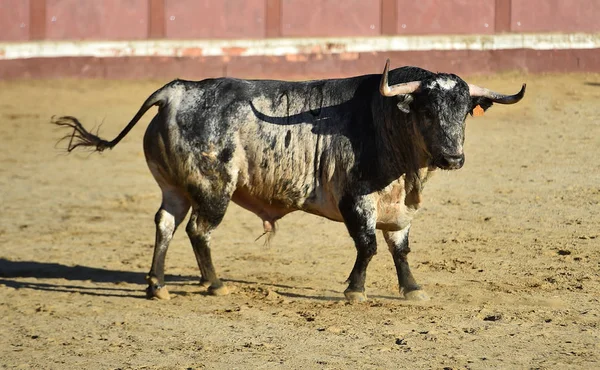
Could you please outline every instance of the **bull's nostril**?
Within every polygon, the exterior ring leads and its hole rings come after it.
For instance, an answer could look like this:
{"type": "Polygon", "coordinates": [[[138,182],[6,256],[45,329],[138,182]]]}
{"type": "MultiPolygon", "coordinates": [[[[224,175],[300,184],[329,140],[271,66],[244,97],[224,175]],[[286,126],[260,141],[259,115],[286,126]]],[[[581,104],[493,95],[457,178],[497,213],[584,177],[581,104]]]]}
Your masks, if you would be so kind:
{"type": "Polygon", "coordinates": [[[441,158],[440,162],[441,168],[453,169],[457,169],[462,167],[464,163],[464,155],[445,155],[441,158]]]}

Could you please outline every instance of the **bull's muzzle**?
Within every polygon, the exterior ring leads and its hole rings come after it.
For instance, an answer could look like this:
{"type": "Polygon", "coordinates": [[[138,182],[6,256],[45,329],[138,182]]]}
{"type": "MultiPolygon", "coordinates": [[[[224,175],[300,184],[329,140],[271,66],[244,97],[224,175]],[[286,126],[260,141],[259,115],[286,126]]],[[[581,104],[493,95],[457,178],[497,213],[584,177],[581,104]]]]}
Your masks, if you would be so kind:
{"type": "Polygon", "coordinates": [[[434,164],[439,168],[445,170],[453,170],[460,169],[464,165],[465,159],[464,154],[460,154],[456,155],[452,154],[444,154],[437,158],[434,164]]]}

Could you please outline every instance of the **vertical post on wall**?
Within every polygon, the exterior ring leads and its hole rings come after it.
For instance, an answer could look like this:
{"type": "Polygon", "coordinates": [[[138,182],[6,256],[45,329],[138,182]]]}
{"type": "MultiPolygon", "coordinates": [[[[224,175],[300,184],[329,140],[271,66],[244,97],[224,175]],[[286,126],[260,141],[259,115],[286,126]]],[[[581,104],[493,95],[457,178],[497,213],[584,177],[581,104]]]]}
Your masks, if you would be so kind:
{"type": "Polygon", "coordinates": [[[30,0],[29,9],[29,39],[33,41],[34,40],[41,40],[45,39],[46,33],[46,0],[30,0]]]}
{"type": "Polygon", "coordinates": [[[397,32],[397,0],[381,0],[381,35],[395,35],[397,32]]]}
{"type": "Polygon", "coordinates": [[[281,36],[281,0],[266,0],[266,38],[275,38],[281,36]]]}
{"type": "Polygon", "coordinates": [[[165,25],[165,0],[149,0],[148,7],[149,14],[148,35],[148,39],[159,39],[164,38],[166,34],[165,25]]]}
{"type": "Polygon", "coordinates": [[[511,4],[512,0],[495,0],[495,32],[498,33],[506,32],[510,32],[511,28],[511,4]]]}

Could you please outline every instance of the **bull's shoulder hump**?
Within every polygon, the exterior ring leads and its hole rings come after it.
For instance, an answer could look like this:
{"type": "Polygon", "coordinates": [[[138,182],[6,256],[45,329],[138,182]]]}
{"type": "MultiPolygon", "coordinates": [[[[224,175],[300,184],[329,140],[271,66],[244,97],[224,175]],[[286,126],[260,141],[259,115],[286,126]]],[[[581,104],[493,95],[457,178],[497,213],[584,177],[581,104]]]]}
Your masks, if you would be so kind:
{"type": "Polygon", "coordinates": [[[394,84],[407,82],[414,81],[420,81],[432,78],[436,73],[430,71],[419,67],[409,66],[392,69],[389,73],[390,84],[394,84]]]}

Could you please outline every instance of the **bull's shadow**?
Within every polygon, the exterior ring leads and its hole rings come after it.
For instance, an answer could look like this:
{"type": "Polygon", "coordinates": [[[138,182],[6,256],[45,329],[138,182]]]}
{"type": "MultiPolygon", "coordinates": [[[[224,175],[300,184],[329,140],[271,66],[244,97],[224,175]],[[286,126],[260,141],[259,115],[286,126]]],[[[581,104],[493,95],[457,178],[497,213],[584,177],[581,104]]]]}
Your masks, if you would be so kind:
{"type": "MultiPolygon", "coordinates": [[[[11,261],[0,257],[0,284],[16,289],[29,289],[53,292],[77,293],[90,296],[130,298],[147,298],[144,290],[146,286],[145,273],[107,269],[77,265],[69,266],[57,263],[29,261],[11,261]],[[71,282],[75,281],[99,283],[94,286],[75,285],[58,283],[20,280],[25,278],[48,279],[63,279],[71,282]],[[137,284],[134,288],[122,286],[119,284],[137,284]]],[[[235,283],[250,286],[261,286],[270,287],[281,296],[293,299],[307,299],[321,301],[343,301],[344,299],[339,290],[327,289],[328,294],[324,296],[308,293],[314,290],[310,287],[285,285],[285,284],[233,279],[221,279],[225,282],[235,283]],[[309,291],[306,293],[289,292],[293,289],[299,289],[309,291]]],[[[170,286],[177,285],[197,284],[200,276],[166,275],[165,279],[170,286]]],[[[381,298],[394,301],[397,297],[379,295],[371,295],[371,298],[381,298]]],[[[206,291],[199,294],[207,295],[206,291]]],[[[173,289],[171,293],[178,293],[173,289]]]]}
{"type": "Polygon", "coordinates": [[[364,78],[354,81],[350,78],[348,89],[355,90],[351,95],[338,92],[332,94],[330,90],[336,88],[332,86],[325,86],[324,82],[314,82],[308,88],[291,91],[284,91],[280,94],[270,94],[270,110],[279,112],[281,116],[274,116],[257,108],[252,100],[248,101],[251,111],[260,121],[275,125],[286,126],[302,124],[312,125],[312,133],[322,135],[333,135],[348,134],[340,131],[342,124],[351,126],[353,130],[360,130],[371,129],[370,125],[365,125],[371,118],[371,99],[374,92],[378,91],[379,76],[374,78],[364,78]],[[330,105],[325,105],[327,101],[330,105]]]}
{"type": "MultiPolygon", "coordinates": [[[[307,109],[302,112],[280,116],[273,116],[263,112],[259,111],[252,101],[248,102],[251,109],[256,118],[264,122],[272,124],[286,126],[290,125],[307,124],[312,125],[312,133],[322,135],[341,134],[339,122],[343,121],[356,122],[360,122],[366,120],[360,115],[354,115],[349,114],[357,105],[365,103],[361,101],[350,100],[337,105],[324,107],[320,106],[313,109],[307,109]]],[[[369,112],[365,109],[360,112],[369,112]]]]}
{"type": "MultiPolygon", "coordinates": [[[[23,288],[59,292],[76,292],[81,294],[99,296],[132,297],[146,297],[142,288],[130,288],[121,286],[117,284],[138,284],[145,287],[145,273],[105,269],[78,265],[74,266],[67,266],[59,263],[28,261],[11,261],[0,257],[0,284],[17,289],[23,288]],[[70,281],[88,281],[96,283],[113,283],[113,286],[100,285],[94,286],[87,286],[55,283],[22,281],[18,278],[55,279],[62,279],[70,281]]],[[[167,275],[166,278],[169,283],[177,283],[198,282],[198,276],[167,275]]]]}
{"type": "MultiPolygon", "coordinates": [[[[59,263],[26,261],[11,261],[0,257],[0,284],[16,289],[29,289],[53,292],[77,293],[91,296],[131,298],[146,298],[144,291],[146,286],[145,273],[105,269],[78,265],[74,266],[67,266],[59,263]],[[75,285],[58,283],[20,280],[25,278],[48,279],[63,279],[71,282],[75,281],[100,283],[94,286],[75,285]],[[118,285],[123,283],[140,285],[134,288],[118,285]],[[105,284],[115,284],[111,286],[105,284]]],[[[300,289],[312,291],[311,287],[293,286],[282,284],[243,280],[229,279],[221,279],[225,282],[235,283],[250,286],[260,286],[272,287],[280,295],[289,298],[296,298],[329,301],[339,301],[344,299],[340,292],[329,289],[327,297],[308,293],[297,293],[289,292],[290,289],[300,289]]],[[[197,284],[199,276],[166,275],[166,280],[169,285],[190,284],[197,284]]],[[[378,296],[371,296],[375,298],[395,299],[394,297],[378,296]]]]}

